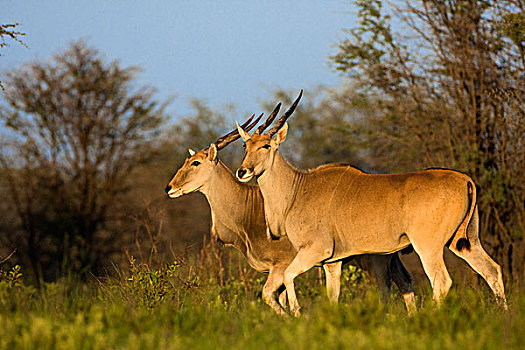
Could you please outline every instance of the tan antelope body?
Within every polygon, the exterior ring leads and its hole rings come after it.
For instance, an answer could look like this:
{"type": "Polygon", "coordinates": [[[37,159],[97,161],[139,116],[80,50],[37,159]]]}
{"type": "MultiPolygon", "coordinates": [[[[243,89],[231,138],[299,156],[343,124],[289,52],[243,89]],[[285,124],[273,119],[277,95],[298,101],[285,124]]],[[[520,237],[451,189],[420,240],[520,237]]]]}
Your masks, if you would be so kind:
{"type": "MultiPolygon", "coordinates": [[[[284,279],[291,311],[297,314],[299,309],[293,283],[294,278],[319,263],[336,261],[345,257],[361,254],[385,254],[395,252],[411,245],[420,257],[426,274],[430,280],[436,301],[449,290],[452,282],[443,259],[443,249],[446,245],[457,255],[467,261],[487,282],[495,294],[505,303],[504,290],[500,266],[494,262],[482,248],[479,238],[475,183],[466,175],[452,170],[428,170],[402,174],[376,175],[352,172],[350,166],[342,165],[323,166],[309,171],[298,170],[288,163],[279,153],[278,148],[287,135],[287,123],[271,139],[270,135],[255,134],[251,136],[239,126],[239,131],[245,142],[246,151],[244,160],[236,175],[242,181],[247,181],[256,175],[264,200],[267,225],[273,236],[287,235],[298,253],[285,272],[284,279]]],[[[299,99],[291,107],[292,113],[299,99]]]]}
{"type": "MultiPolygon", "coordinates": [[[[283,284],[285,270],[296,256],[296,252],[288,239],[268,240],[267,235],[263,199],[259,187],[239,182],[234,175],[217,157],[217,147],[213,143],[209,148],[196,152],[190,151],[190,155],[166,187],[166,191],[172,199],[187,193],[198,191],[205,195],[210,205],[212,216],[212,235],[227,245],[232,245],[244,255],[251,267],[261,272],[270,274],[263,288],[263,300],[278,313],[284,313],[285,293],[277,300],[276,293],[283,284]]],[[[413,297],[411,276],[405,270],[396,253],[388,256],[369,257],[380,290],[385,299],[390,293],[390,281],[392,278],[403,294],[408,308],[412,308],[413,297]]],[[[324,264],[328,294],[331,300],[337,301],[340,289],[341,260],[330,264],[324,264]]]]}

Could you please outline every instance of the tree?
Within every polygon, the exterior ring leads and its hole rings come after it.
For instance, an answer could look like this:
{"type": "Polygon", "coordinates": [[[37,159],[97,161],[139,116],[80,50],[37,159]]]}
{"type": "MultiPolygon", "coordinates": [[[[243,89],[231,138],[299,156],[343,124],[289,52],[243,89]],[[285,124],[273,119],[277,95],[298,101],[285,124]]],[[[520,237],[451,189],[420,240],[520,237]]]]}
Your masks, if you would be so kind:
{"type": "MultiPolygon", "coordinates": [[[[175,117],[170,124],[165,126],[155,145],[153,153],[146,162],[136,167],[131,174],[134,183],[124,195],[126,206],[125,210],[117,210],[121,213],[118,230],[131,239],[125,247],[130,253],[142,261],[166,262],[175,258],[180,259],[198,252],[202,246],[204,236],[209,236],[211,216],[209,206],[203,195],[199,193],[186,195],[175,200],[169,199],[163,190],[175,172],[189,155],[188,148],[196,150],[208,147],[213,140],[234,128],[234,121],[226,122],[226,113],[231,114],[233,109],[215,110],[209,107],[204,100],[192,99],[190,103],[192,110],[189,114],[175,117]]],[[[228,163],[234,158],[239,160],[242,154],[232,157],[233,148],[227,148],[220,151],[219,158],[228,163]]]]}
{"type": "Polygon", "coordinates": [[[25,44],[21,39],[20,37],[25,36],[25,35],[26,34],[15,29],[21,25],[19,23],[15,23],[13,24],[0,24],[0,48],[3,48],[7,46],[7,44],[5,40],[6,38],[7,37],[15,41],[24,46],[25,46],[25,44]]]}
{"type": "Polygon", "coordinates": [[[147,142],[155,136],[163,120],[163,111],[166,105],[155,100],[153,89],[146,87],[136,88],[132,85],[137,67],[122,68],[117,61],[106,63],[98,51],[79,41],[49,61],[28,63],[23,68],[6,73],[4,101],[0,107],[0,119],[6,129],[0,155],[2,192],[9,200],[17,219],[10,231],[3,234],[3,239],[17,248],[22,259],[31,270],[36,279],[51,278],[65,272],[96,272],[106,254],[116,247],[114,242],[118,237],[117,233],[106,229],[109,219],[108,214],[126,191],[130,172],[151,152],[147,142]]]}
{"type": "MultiPolygon", "coordinates": [[[[13,24],[0,24],[0,48],[3,48],[7,46],[6,38],[9,38],[15,41],[24,46],[27,45],[22,41],[21,37],[26,34],[15,29],[21,25],[18,23],[13,24]]],[[[0,87],[2,90],[4,89],[1,80],[0,83],[0,87]]]]}
{"type": "Polygon", "coordinates": [[[366,1],[358,0],[360,22],[355,28],[346,31],[349,37],[339,43],[338,51],[331,59],[340,72],[357,80],[363,92],[377,107],[377,112],[363,123],[351,126],[376,160],[376,166],[388,171],[409,170],[430,166],[440,166],[460,169],[470,174],[479,186],[479,204],[482,235],[499,261],[503,263],[507,280],[518,281],[524,277],[525,189],[525,107],[525,86],[523,80],[525,73],[525,22],[524,18],[525,4],[522,0],[494,1],[489,0],[467,1],[460,0],[404,2],[403,8],[394,6],[388,11],[383,10],[381,0],[366,1]],[[395,15],[407,26],[405,35],[393,32],[389,13],[395,15]]]}

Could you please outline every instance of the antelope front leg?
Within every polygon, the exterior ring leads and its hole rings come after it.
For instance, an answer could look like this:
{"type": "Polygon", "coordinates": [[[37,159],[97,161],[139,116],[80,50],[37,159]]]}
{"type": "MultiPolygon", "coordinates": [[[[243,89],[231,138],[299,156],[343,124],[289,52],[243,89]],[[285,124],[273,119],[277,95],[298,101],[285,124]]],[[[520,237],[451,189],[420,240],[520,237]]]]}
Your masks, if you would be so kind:
{"type": "Polygon", "coordinates": [[[276,293],[280,287],[283,283],[283,279],[284,267],[271,267],[267,280],[263,288],[262,296],[264,301],[278,314],[282,316],[286,315],[285,309],[281,305],[277,300],[276,293]]]}
{"type": "Polygon", "coordinates": [[[279,288],[277,292],[279,295],[278,299],[279,303],[284,310],[287,308],[287,298],[286,289],[283,283],[280,288],[279,288]]]}
{"type": "Polygon", "coordinates": [[[295,293],[294,282],[295,277],[307,271],[313,267],[318,263],[330,257],[331,253],[331,249],[327,249],[317,246],[310,245],[306,248],[300,249],[291,264],[286,269],[284,275],[284,283],[286,288],[290,310],[291,314],[296,317],[300,315],[300,307],[295,293]]]}

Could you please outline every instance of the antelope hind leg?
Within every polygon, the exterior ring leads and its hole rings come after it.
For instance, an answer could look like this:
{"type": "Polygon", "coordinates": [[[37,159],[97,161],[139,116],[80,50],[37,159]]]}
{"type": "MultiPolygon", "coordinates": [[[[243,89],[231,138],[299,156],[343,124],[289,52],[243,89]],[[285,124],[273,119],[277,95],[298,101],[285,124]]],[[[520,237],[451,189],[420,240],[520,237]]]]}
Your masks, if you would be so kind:
{"type": "Polygon", "coordinates": [[[395,253],[391,255],[390,266],[391,275],[392,279],[397,286],[403,296],[406,308],[409,315],[413,314],[417,309],[415,302],[413,287],[413,282],[412,277],[406,269],[400,259],[398,253],[395,253]]]}
{"type": "Polygon", "coordinates": [[[508,308],[504,291],[504,287],[501,268],[485,251],[478,240],[475,240],[469,249],[464,248],[459,250],[451,245],[449,249],[458,256],[463,259],[479,274],[483,277],[495,295],[497,299],[501,302],[504,309],[508,309],[508,308]]]}
{"type": "Polygon", "coordinates": [[[504,309],[508,309],[505,296],[501,267],[493,260],[490,257],[482,247],[479,237],[479,215],[476,207],[472,218],[467,229],[467,236],[470,243],[470,250],[466,247],[460,249],[452,244],[448,248],[455,254],[466,261],[475,271],[483,277],[490,287],[498,300],[501,302],[504,309]]]}
{"type": "Polygon", "coordinates": [[[412,242],[414,249],[419,256],[426,274],[430,281],[433,291],[433,299],[439,304],[441,300],[448,292],[452,284],[452,280],[445,265],[443,254],[443,246],[434,247],[436,246],[428,246],[424,245],[418,246],[417,242],[412,242]]]}
{"type": "Polygon", "coordinates": [[[372,269],[376,282],[376,284],[381,296],[381,299],[385,304],[389,302],[391,293],[391,275],[389,269],[389,264],[391,259],[391,255],[369,255],[368,258],[370,262],[372,269]]]}

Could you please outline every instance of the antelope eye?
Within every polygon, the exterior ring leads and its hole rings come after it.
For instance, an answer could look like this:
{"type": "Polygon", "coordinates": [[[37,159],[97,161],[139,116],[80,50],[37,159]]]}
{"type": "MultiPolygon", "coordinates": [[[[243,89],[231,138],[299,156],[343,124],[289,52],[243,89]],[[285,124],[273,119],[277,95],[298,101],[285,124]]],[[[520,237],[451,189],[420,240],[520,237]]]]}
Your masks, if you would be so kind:
{"type": "Polygon", "coordinates": [[[270,147],[270,145],[268,144],[265,145],[260,148],[269,149],[270,147]]]}
{"type": "Polygon", "coordinates": [[[191,166],[196,166],[200,165],[200,162],[198,161],[193,161],[191,164],[191,166]]]}

